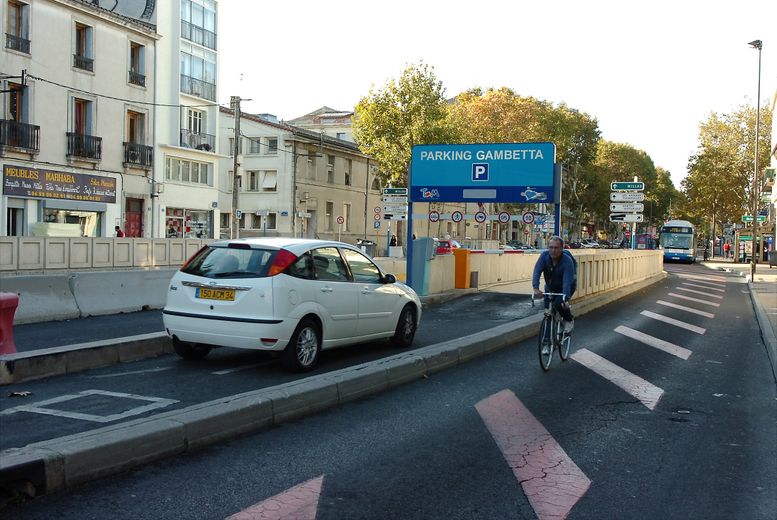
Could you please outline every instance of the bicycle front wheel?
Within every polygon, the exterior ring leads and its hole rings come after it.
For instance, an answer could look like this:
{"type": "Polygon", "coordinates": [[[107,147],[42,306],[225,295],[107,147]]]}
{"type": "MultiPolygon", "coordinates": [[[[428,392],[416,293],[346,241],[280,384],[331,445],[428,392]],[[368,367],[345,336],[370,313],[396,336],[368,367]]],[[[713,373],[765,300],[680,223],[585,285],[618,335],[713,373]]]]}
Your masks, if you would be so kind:
{"type": "Polygon", "coordinates": [[[549,370],[552,360],[553,349],[552,326],[552,320],[550,316],[545,316],[542,321],[540,327],[538,341],[538,349],[540,365],[544,372],[549,370]]]}
{"type": "Polygon", "coordinates": [[[571,344],[571,335],[563,333],[563,324],[561,320],[558,320],[558,333],[557,335],[558,341],[559,356],[562,362],[568,360],[571,344]]]}

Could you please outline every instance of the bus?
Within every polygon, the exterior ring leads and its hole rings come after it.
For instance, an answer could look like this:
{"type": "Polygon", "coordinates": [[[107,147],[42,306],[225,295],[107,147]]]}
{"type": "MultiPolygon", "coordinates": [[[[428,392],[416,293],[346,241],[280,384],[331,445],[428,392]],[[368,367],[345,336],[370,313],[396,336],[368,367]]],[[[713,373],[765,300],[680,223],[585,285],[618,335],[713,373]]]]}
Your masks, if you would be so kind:
{"type": "Polygon", "coordinates": [[[664,223],[660,230],[659,244],[659,248],[663,250],[664,261],[678,261],[691,263],[695,262],[695,251],[696,239],[694,226],[690,222],[683,220],[671,220],[664,223]]]}

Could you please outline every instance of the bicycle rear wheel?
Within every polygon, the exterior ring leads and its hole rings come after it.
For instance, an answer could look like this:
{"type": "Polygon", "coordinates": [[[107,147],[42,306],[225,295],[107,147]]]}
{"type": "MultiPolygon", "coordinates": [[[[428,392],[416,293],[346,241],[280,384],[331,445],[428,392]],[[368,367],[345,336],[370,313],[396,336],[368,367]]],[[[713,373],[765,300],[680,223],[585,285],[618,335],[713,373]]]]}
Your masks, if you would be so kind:
{"type": "Polygon", "coordinates": [[[538,340],[538,350],[540,366],[544,371],[548,371],[552,362],[553,348],[553,319],[549,316],[545,316],[541,322],[538,340]]]}

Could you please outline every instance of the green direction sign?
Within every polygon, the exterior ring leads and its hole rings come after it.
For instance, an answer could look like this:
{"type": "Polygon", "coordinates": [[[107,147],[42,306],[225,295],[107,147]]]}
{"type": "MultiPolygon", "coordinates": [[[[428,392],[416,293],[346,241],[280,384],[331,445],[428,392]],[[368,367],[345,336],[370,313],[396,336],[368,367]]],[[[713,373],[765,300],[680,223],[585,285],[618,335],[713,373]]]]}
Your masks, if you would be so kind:
{"type": "MultiPolygon", "coordinates": [[[[742,222],[747,223],[752,223],[754,218],[750,215],[743,215],[741,218],[742,222]]],[[[765,215],[759,215],[758,218],[758,222],[763,222],[767,219],[765,215]]]]}
{"type": "Polygon", "coordinates": [[[772,194],[770,193],[762,193],[760,197],[761,202],[770,202],[771,200],[772,194]]]}
{"type": "Polygon", "coordinates": [[[611,182],[611,190],[627,190],[640,191],[644,190],[644,182],[611,182]]]}
{"type": "Polygon", "coordinates": [[[408,192],[408,188],[404,187],[406,188],[383,188],[382,192],[384,196],[385,195],[403,195],[407,196],[408,192]]]}

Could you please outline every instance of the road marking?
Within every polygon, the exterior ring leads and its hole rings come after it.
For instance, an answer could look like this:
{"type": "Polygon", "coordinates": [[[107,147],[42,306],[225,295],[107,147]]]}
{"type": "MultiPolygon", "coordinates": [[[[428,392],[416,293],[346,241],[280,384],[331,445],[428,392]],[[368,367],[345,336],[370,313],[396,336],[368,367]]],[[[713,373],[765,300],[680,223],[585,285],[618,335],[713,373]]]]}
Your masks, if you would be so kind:
{"type": "Polygon", "coordinates": [[[730,280],[722,277],[708,276],[704,276],[685,274],[679,274],[678,277],[693,280],[700,283],[705,283],[717,285],[724,285],[730,280]]]}
{"type": "Polygon", "coordinates": [[[715,314],[703,311],[692,308],[669,302],[664,301],[659,299],[656,303],[666,306],[696,314],[709,318],[715,318],[715,314]]]}
{"type": "Polygon", "coordinates": [[[162,367],[158,368],[145,370],[132,371],[117,373],[98,375],[90,376],[96,378],[104,378],[119,377],[128,375],[132,375],[152,373],[164,371],[172,369],[174,367],[162,367]]]}
{"type": "Polygon", "coordinates": [[[176,400],[143,396],[138,395],[97,390],[87,390],[75,394],[65,395],[36,403],[16,407],[0,412],[0,415],[8,415],[20,412],[36,413],[101,423],[111,422],[171,405],[180,402],[176,400]],[[150,404],[130,409],[121,413],[104,416],[46,408],[46,406],[93,395],[97,395],[127,399],[131,399],[152,402],[150,404]]]}
{"type": "Polygon", "coordinates": [[[724,297],[725,296],[712,294],[709,293],[696,290],[682,287],[675,287],[676,290],[688,292],[705,296],[712,298],[719,299],[723,299],[724,297]]]}
{"type": "Polygon", "coordinates": [[[618,333],[673,355],[685,360],[689,358],[692,352],[687,349],[674,344],[625,326],[619,326],[613,330],[618,333]]]}
{"type": "Polygon", "coordinates": [[[721,305],[718,303],[710,302],[708,301],[682,295],[671,292],[667,295],[686,300],[691,301],[715,307],[719,307],[721,305]]]}
{"type": "Polygon", "coordinates": [[[475,407],[495,441],[508,465],[519,482],[529,502],[540,520],[565,518],[574,506],[590,487],[591,481],[572,460],[543,426],[510,390],[504,390],[477,403],[475,407]]]}
{"type": "Polygon", "coordinates": [[[317,514],[318,506],[324,475],[302,483],[233,515],[229,516],[226,520],[315,520],[317,514]]]}
{"type": "Polygon", "coordinates": [[[644,405],[651,410],[656,407],[663,393],[662,389],[652,384],[636,375],[614,364],[592,352],[586,349],[580,349],[571,356],[574,360],[588,368],[616,385],[637,399],[644,405]]]}
{"type": "Polygon", "coordinates": [[[711,287],[704,285],[700,285],[696,283],[684,282],[682,282],[682,285],[692,286],[693,287],[702,288],[713,291],[722,292],[720,293],[725,293],[725,289],[720,288],[716,287],[711,287]]]}
{"type": "Polygon", "coordinates": [[[276,361],[269,361],[265,362],[248,365],[237,367],[231,369],[227,369],[219,371],[212,372],[212,374],[217,375],[223,375],[249,369],[261,367],[273,364],[276,361]]]}
{"type": "Polygon", "coordinates": [[[641,314],[648,317],[667,323],[674,325],[699,334],[705,334],[706,330],[705,328],[699,327],[673,318],[649,311],[642,311],[641,314]]]}

